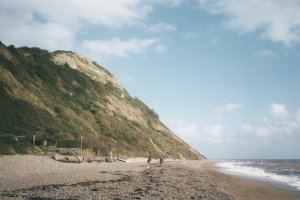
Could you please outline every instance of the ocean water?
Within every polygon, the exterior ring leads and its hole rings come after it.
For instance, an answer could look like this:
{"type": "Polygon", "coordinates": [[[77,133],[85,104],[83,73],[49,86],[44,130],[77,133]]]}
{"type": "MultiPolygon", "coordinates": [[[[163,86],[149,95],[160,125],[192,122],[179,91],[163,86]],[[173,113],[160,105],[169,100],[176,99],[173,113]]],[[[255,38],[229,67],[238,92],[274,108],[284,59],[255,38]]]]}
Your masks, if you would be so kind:
{"type": "Polygon", "coordinates": [[[300,160],[222,160],[216,164],[222,171],[238,175],[256,179],[256,180],[271,184],[272,185],[279,188],[295,192],[295,193],[300,194],[300,160]]]}

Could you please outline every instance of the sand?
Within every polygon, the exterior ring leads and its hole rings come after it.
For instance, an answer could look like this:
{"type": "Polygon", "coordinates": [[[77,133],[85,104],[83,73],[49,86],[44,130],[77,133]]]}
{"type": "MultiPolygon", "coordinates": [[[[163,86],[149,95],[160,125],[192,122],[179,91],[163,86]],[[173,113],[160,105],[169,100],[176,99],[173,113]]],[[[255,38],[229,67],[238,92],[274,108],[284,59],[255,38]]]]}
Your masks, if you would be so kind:
{"type": "Polygon", "coordinates": [[[221,173],[218,170],[211,161],[172,161],[166,162],[163,166],[159,166],[158,161],[155,159],[147,170],[146,158],[134,159],[127,163],[120,162],[112,163],[63,163],[55,161],[49,157],[43,156],[17,155],[15,156],[6,156],[0,157],[0,199],[41,199],[45,200],[64,199],[72,200],[79,199],[185,199],[226,199],[231,200],[235,199],[286,200],[300,199],[300,196],[247,179],[221,173]]]}

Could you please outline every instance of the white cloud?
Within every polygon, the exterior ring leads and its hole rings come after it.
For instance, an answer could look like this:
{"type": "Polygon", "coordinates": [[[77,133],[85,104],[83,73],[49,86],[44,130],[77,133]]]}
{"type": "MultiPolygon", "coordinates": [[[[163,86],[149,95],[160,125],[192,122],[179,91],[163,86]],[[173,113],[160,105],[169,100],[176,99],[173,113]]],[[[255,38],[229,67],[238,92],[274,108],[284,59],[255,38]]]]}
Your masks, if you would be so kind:
{"type": "Polygon", "coordinates": [[[278,55],[274,52],[270,50],[258,50],[260,51],[256,51],[254,54],[255,56],[262,57],[277,57],[278,55]]]}
{"type": "Polygon", "coordinates": [[[187,120],[181,119],[176,119],[174,120],[168,120],[167,123],[168,127],[176,134],[180,137],[187,141],[195,141],[204,142],[219,143],[225,140],[225,132],[224,127],[223,127],[219,125],[211,125],[201,124],[190,122],[185,121],[187,120]]]}
{"type": "Polygon", "coordinates": [[[299,108],[296,114],[296,119],[299,124],[300,124],[300,110],[299,108]]]}
{"type": "Polygon", "coordinates": [[[244,124],[241,126],[243,133],[252,134],[257,135],[255,136],[265,137],[270,136],[270,135],[275,133],[276,130],[277,132],[277,128],[272,126],[256,125],[256,126],[248,124],[244,124]]]}
{"type": "Polygon", "coordinates": [[[272,103],[269,107],[269,110],[272,115],[276,117],[282,118],[286,118],[289,114],[289,113],[286,109],[285,105],[276,103],[272,103]]]}
{"type": "Polygon", "coordinates": [[[243,105],[232,103],[231,103],[224,105],[215,107],[213,110],[215,112],[221,113],[222,112],[228,112],[236,110],[241,108],[242,106],[243,105]]]}
{"type": "Polygon", "coordinates": [[[171,120],[168,120],[167,123],[172,130],[177,134],[182,136],[189,137],[199,133],[200,128],[198,124],[189,122],[185,121],[187,120],[181,119],[175,119],[171,120]]]}
{"type": "Polygon", "coordinates": [[[21,20],[23,16],[35,13],[42,17],[44,21],[60,24],[77,26],[84,22],[94,24],[98,24],[115,27],[135,23],[143,19],[151,12],[152,8],[150,5],[138,0],[123,0],[105,1],[91,0],[87,2],[79,0],[72,0],[62,1],[58,0],[46,1],[26,0],[28,1],[10,0],[2,0],[1,5],[1,11],[21,20]]]}
{"type": "Polygon", "coordinates": [[[205,132],[208,136],[208,138],[214,142],[221,142],[224,136],[224,128],[222,126],[216,125],[212,125],[214,126],[203,126],[204,134],[205,132]]]}
{"type": "Polygon", "coordinates": [[[82,47],[89,53],[95,55],[111,56],[120,57],[126,57],[132,54],[135,54],[140,53],[144,51],[150,47],[153,46],[161,45],[159,40],[154,38],[152,39],[145,39],[141,40],[137,39],[126,40],[122,40],[119,38],[114,38],[110,40],[89,40],[83,41],[82,47]]]}
{"type": "MultiPolygon", "coordinates": [[[[89,53],[110,55],[118,57],[125,57],[134,54],[140,53],[151,47],[157,52],[162,52],[166,50],[166,46],[157,39],[150,38],[122,40],[116,37],[103,42],[103,39],[95,38],[91,40],[80,39],[80,33],[88,27],[99,27],[103,26],[112,29],[120,29],[125,27],[136,26],[144,27],[145,22],[152,11],[154,6],[160,4],[160,5],[177,6],[184,2],[184,0],[166,0],[162,1],[150,0],[123,0],[105,1],[91,0],[87,2],[79,0],[70,0],[62,1],[58,0],[46,1],[26,0],[28,1],[10,0],[1,0],[0,13],[0,25],[2,28],[0,34],[1,41],[8,45],[12,44],[18,46],[35,46],[50,50],[50,51],[60,49],[78,51],[89,53]]],[[[176,31],[176,27],[170,24],[164,23],[159,23],[148,27],[148,32],[157,33],[163,31],[176,31]]]]}
{"type": "Polygon", "coordinates": [[[254,129],[253,128],[251,125],[247,124],[242,124],[242,127],[241,125],[242,130],[247,131],[245,132],[250,132],[254,129]]]}
{"type": "Polygon", "coordinates": [[[266,141],[270,142],[274,141],[281,142],[285,142],[291,140],[291,138],[296,137],[295,132],[300,130],[300,128],[299,124],[296,124],[292,122],[282,121],[280,122],[265,123],[255,124],[242,124],[241,129],[241,134],[249,140],[259,140],[263,139],[266,141]]]}
{"type": "Polygon", "coordinates": [[[32,23],[31,25],[25,26],[21,26],[15,31],[10,32],[8,29],[4,29],[0,35],[7,34],[4,38],[6,43],[11,44],[18,46],[37,46],[41,48],[49,49],[54,50],[63,47],[66,49],[72,48],[75,42],[74,37],[74,32],[66,28],[56,24],[47,23],[49,24],[32,23]]]}
{"type": "Polygon", "coordinates": [[[300,42],[300,5],[298,0],[281,1],[267,0],[262,1],[260,0],[216,0],[212,1],[202,0],[198,0],[200,7],[205,8],[213,14],[217,14],[226,15],[226,27],[244,32],[260,31],[262,37],[275,42],[280,42],[286,45],[291,45],[300,42]]]}
{"type": "Polygon", "coordinates": [[[187,1],[188,0],[147,0],[148,2],[160,4],[165,5],[178,6],[187,1]]]}
{"type": "Polygon", "coordinates": [[[155,33],[166,32],[176,31],[178,29],[173,25],[165,23],[158,23],[153,25],[152,25],[147,28],[147,31],[151,33],[155,33]]]}
{"type": "Polygon", "coordinates": [[[263,117],[262,121],[254,123],[245,123],[241,125],[241,134],[245,137],[252,139],[258,139],[262,138],[268,141],[275,141],[282,142],[296,140],[300,139],[300,134],[298,134],[300,131],[300,109],[294,112],[288,112],[285,105],[276,103],[272,103],[268,108],[272,118],[263,117]]]}
{"type": "Polygon", "coordinates": [[[138,24],[144,21],[152,10],[152,5],[140,0],[123,0],[105,1],[91,0],[87,2],[78,0],[69,0],[63,1],[57,0],[47,1],[25,0],[27,1],[11,0],[2,0],[0,10],[0,25],[2,28],[0,34],[1,41],[7,44],[13,44],[17,46],[38,46],[49,50],[64,49],[76,49],[76,35],[88,24],[96,26],[105,26],[113,28],[120,28],[124,26],[129,26],[138,24]]]}

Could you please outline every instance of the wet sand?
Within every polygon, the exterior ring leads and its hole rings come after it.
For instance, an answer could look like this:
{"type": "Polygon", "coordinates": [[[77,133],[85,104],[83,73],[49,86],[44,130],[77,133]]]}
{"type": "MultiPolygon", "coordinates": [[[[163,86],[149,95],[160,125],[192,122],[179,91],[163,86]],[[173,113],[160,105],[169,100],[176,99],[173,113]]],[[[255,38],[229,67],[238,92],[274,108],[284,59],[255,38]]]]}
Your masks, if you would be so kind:
{"type": "Polygon", "coordinates": [[[147,169],[146,159],[132,159],[132,162],[126,163],[121,162],[113,163],[63,163],[55,161],[49,157],[25,155],[27,156],[15,155],[17,156],[6,156],[0,157],[0,199],[45,199],[49,200],[60,199],[135,199],[220,199],[224,200],[239,199],[283,200],[287,199],[291,200],[300,199],[300,196],[295,195],[279,189],[250,180],[230,175],[224,174],[218,171],[211,161],[172,161],[166,162],[163,166],[159,166],[158,161],[153,161],[149,169],[147,169]]]}

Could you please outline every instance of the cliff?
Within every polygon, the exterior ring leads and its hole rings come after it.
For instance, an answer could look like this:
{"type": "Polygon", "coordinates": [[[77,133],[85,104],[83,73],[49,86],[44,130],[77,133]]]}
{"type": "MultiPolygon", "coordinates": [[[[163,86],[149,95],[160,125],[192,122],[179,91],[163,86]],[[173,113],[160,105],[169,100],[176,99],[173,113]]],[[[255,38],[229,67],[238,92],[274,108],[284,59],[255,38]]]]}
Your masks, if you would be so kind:
{"type": "Polygon", "coordinates": [[[155,156],[163,155],[166,157],[192,159],[203,159],[202,155],[193,149],[169,130],[159,119],[158,115],[141,101],[130,96],[117,79],[103,67],[83,56],[73,52],[63,51],[50,52],[37,48],[16,48],[12,46],[7,47],[1,43],[0,48],[0,135],[2,139],[2,144],[1,148],[12,148],[12,151],[19,151],[26,152],[27,146],[19,146],[7,138],[12,138],[12,136],[21,135],[30,138],[34,135],[64,144],[71,141],[78,142],[83,137],[84,148],[99,149],[101,154],[107,154],[112,150],[116,155],[133,156],[146,156],[149,152],[155,156]],[[10,142],[5,143],[3,138],[10,142]]]}

